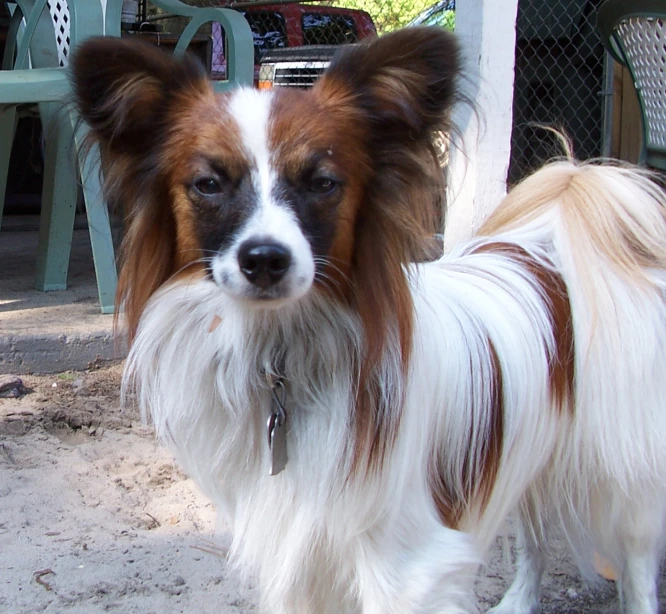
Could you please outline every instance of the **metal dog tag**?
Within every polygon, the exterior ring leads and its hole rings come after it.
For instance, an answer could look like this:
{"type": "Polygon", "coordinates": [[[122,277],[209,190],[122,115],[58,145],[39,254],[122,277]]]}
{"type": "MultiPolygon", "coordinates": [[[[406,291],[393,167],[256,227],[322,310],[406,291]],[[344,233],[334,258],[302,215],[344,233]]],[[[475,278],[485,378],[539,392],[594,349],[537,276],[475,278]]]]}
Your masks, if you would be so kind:
{"type": "Polygon", "coordinates": [[[284,470],[288,459],[287,454],[287,431],[286,422],[280,425],[278,414],[271,414],[268,423],[268,431],[270,455],[270,468],[269,475],[274,476],[284,470]]]}
{"type": "Polygon", "coordinates": [[[271,387],[273,397],[272,410],[267,423],[267,432],[270,455],[270,467],[269,474],[272,476],[276,475],[283,471],[288,461],[287,448],[287,414],[284,404],[286,392],[282,379],[277,379],[271,387]]]}

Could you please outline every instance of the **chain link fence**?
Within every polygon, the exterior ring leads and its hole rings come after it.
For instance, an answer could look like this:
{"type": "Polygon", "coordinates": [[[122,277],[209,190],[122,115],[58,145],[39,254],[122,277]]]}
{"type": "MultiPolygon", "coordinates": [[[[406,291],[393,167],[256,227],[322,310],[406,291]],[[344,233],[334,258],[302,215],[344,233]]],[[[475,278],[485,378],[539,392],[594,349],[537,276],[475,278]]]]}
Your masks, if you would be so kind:
{"type": "MultiPolygon", "coordinates": [[[[603,0],[519,0],[516,29],[516,53],[512,149],[509,172],[509,184],[513,184],[551,158],[562,153],[556,137],[544,127],[558,128],[571,139],[575,155],[582,160],[602,154],[604,112],[604,51],[597,33],[597,11],[603,0]]],[[[255,85],[262,87],[284,86],[309,87],[323,71],[331,57],[340,46],[411,25],[438,25],[453,30],[455,25],[455,0],[335,0],[318,0],[294,2],[287,0],[185,0],[198,6],[225,6],[240,11],[249,22],[254,38],[255,58],[255,85]]],[[[213,78],[225,78],[224,34],[217,24],[201,36],[209,42],[208,62],[213,78]]],[[[177,20],[164,20],[148,1],[148,20],[159,19],[164,32],[176,32],[183,27],[177,20]]]]}
{"type": "Polygon", "coordinates": [[[517,16],[513,124],[509,184],[515,183],[553,157],[563,154],[556,137],[544,127],[553,127],[565,133],[571,140],[576,158],[585,159],[601,156],[604,137],[604,96],[611,93],[604,91],[604,50],[597,32],[597,11],[603,0],[519,0],[517,16]]]}

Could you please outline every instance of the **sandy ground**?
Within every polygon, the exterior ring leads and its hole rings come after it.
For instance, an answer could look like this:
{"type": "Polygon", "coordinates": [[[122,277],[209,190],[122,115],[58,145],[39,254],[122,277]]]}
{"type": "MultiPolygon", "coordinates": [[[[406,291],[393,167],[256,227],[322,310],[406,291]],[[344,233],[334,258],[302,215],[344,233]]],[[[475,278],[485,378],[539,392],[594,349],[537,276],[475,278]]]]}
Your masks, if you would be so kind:
{"type": "MultiPolygon", "coordinates": [[[[137,415],[120,409],[118,393],[121,365],[117,364],[92,365],[88,371],[45,376],[27,376],[22,379],[30,392],[19,398],[0,401],[0,613],[25,614],[36,612],[94,613],[99,612],[224,614],[257,612],[255,588],[241,584],[225,566],[225,535],[215,531],[214,510],[189,479],[180,473],[137,415]]],[[[590,587],[582,583],[565,555],[561,543],[557,543],[544,585],[543,614],[606,614],[617,611],[613,584],[606,582],[590,587]]],[[[499,540],[487,569],[476,584],[482,611],[497,601],[510,582],[512,571],[507,552],[499,540]]],[[[666,590],[662,590],[662,604],[666,605],[666,590]]]]}

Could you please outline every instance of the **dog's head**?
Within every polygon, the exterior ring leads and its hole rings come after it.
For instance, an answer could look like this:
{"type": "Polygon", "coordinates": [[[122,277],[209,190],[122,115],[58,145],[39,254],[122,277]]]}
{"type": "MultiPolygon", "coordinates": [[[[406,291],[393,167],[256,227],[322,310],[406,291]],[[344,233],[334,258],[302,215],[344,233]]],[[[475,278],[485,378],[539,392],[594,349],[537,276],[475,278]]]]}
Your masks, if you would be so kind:
{"type": "Polygon", "coordinates": [[[275,309],[315,291],[327,292],[356,306],[370,336],[382,337],[381,320],[406,315],[411,306],[402,266],[419,254],[437,216],[440,193],[431,145],[432,131],[441,128],[453,101],[459,61],[454,37],[437,28],[412,28],[343,50],[311,91],[279,88],[267,92],[241,88],[222,95],[215,94],[198,64],[190,58],[176,59],[146,45],[108,38],[90,40],[81,46],[73,59],[74,84],[79,109],[101,147],[108,200],[123,207],[127,224],[119,289],[132,335],[147,299],[161,286],[175,276],[210,276],[223,292],[258,309],[275,309]]]}

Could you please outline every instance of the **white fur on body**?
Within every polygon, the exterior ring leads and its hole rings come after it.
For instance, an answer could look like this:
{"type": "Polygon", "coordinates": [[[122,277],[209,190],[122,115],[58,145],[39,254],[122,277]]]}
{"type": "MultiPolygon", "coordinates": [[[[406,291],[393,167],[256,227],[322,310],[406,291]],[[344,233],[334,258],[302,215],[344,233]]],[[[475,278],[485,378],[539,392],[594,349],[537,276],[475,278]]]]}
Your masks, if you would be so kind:
{"type": "MultiPolygon", "coordinates": [[[[210,280],[177,281],[156,293],[145,312],[127,365],[126,384],[136,387],[139,403],[189,474],[217,504],[233,531],[232,559],[244,570],[257,574],[265,611],[274,614],[354,614],[458,613],[474,611],[468,593],[476,565],[512,509],[521,503],[536,535],[548,514],[562,519],[573,547],[582,558],[598,550],[623,572],[621,583],[626,613],[656,614],[654,580],[661,552],[666,494],[666,413],[662,407],[666,394],[666,328],[662,271],[645,271],[643,278],[627,279],[610,257],[615,245],[597,246],[555,202],[544,213],[493,238],[481,238],[436,262],[415,266],[411,272],[416,322],[409,376],[403,379],[398,349],[390,346],[381,363],[381,387],[389,405],[404,389],[405,399],[398,433],[380,470],[365,476],[353,471],[353,387],[363,342],[356,315],[315,288],[298,302],[266,311],[228,297],[210,280]],[[490,339],[501,364],[505,414],[502,458],[491,497],[482,510],[469,504],[458,532],[442,525],[428,485],[434,451],[444,451],[443,481],[464,499],[461,475],[465,461],[478,455],[488,430],[491,362],[490,339]],[[516,243],[537,262],[560,273],[565,280],[573,310],[576,356],[576,402],[572,412],[556,409],[550,399],[549,356],[555,343],[546,298],[530,270],[506,254],[476,251],[483,243],[516,243]],[[266,423],[271,407],[265,371],[286,376],[289,462],[281,475],[269,477],[266,423]],[[215,315],[222,323],[210,331],[215,315]]],[[[648,228],[643,208],[656,206],[639,175],[616,177],[617,169],[601,169],[597,180],[619,181],[618,206],[613,210],[599,187],[590,180],[588,202],[579,204],[628,218],[655,242],[663,228],[648,228]]],[[[524,614],[538,612],[539,548],[526,549],[527,565],[495,613],[524,614]]]]}

